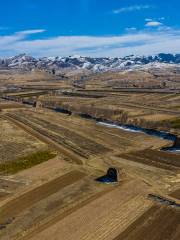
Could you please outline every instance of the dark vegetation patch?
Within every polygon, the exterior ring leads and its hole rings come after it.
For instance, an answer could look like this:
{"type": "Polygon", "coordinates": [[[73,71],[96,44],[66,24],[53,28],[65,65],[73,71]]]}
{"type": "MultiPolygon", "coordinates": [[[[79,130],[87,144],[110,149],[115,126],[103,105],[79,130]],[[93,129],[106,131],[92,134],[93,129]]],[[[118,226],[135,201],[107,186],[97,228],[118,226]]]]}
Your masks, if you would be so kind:
{"type": "Polygon", "coordinates": [[[176,119],[171,120],[171,122],[170,122],[172,127],[175,128],[180,128],[180,118],[176,118],[176,119]]]}
{"type": "Polygon", "coordinates": [[[1,163],[0,166],[0,173],[5,174],[14,174],[22,170],[27,169],[44,162],[49,160],[50,159],[54,158],[56,155],[57,154],[52,152],[48,150],[46,151],[40,151],[24,157],[21,157],[15,160],[16,161],[12,161],[5,163],[1,163]]]}

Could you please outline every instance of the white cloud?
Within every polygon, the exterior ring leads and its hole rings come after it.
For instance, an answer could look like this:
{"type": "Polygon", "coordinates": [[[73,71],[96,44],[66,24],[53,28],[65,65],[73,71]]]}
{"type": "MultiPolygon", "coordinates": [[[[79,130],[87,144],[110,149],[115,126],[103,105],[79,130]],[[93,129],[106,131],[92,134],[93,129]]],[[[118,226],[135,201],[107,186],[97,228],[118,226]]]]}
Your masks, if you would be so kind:
{"type": "MultiPolygon", "coordinates": [[[[0,36],[0,55],[3,56],[19,54],[24,52],[31,55],[40,57],[47,56],[67,56],[71,55],[94,56],[98,57],[105,56],[113,56],[111,57],[122,56],[132,54],[155,54],[161,52],[165,52],[180,53],[180,29],[176,30],[164,28],[159,28],[159,31],[156,27],[156,30],[150,31],[147,30],[141,31],[128,32],[125,34],[117,36],[101,36],[103,37],[95,36],[59,36],[52,38],[41,39],[37,38],[34,40],[29,39],[30,30],[24,31],[23,30],[23,34],[15,33],[11,35],[7,36],[0,36]]],[[[31,34],[35,34],[34,30],[31,34]]]]}
{"type": "Polygon", "coordinates": [[[14,50],[15,45],[26,40],[29,35],[34,34],[41,33],[45,31],[44,29],[32,29],[34,30],[30,30],[20,31],[15,33],[11,35],[7,35],[1,36],[0,34],[0,55],[2,55],[1,52],[6,55],[6,54],[10,53],[8,54],[13,55],[13,52],[16,52],[15,48],[14,50]],[[12,51],[12,54],[11,53],[12,51]]]}
{"type": "Polygon", "coordinates": [[[161,21],[165,20],[165,17],[161,17],[156,19],[149,18],[145,18],[146,23],[147,22],[149,22],[158,21],[156,20],[161,21]]]}
{"type": "Polygon", "coordinates": [[[149,22],[154,20],[150,18],[146,18],[145,21],[149,22]]]}
{"type": "Polygon", "coordinates": [[[119,14],[124,12],[128,12],[137,11],[148,9],[153,7],[149,5],[133,5],[131,6],[125,7],[117,9],[112,12],[115,14],[119,14]]]}
{"type": "Polygon", "coordinates": [[[16,34],[25,35],[29,35],[33,34],[42,33],[46,31],[45,29],[29,29],[31,30],[27,30],[16,32],[16,34]]]}
{"type": "Polygon", "coordinates": [[[162,26],[163,24],[161,22],[157,21],[149,21],[144,25],[147,27],[153,27],[162,26]]]}

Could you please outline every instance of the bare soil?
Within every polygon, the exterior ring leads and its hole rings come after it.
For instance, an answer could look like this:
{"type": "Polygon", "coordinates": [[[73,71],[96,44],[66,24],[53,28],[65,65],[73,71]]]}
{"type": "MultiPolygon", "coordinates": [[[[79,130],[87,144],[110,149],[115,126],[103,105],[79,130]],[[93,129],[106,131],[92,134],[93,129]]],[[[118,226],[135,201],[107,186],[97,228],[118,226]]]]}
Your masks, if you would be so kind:
{"type": "Polygon", "coordinates": [[[119,157],[132,161],[136,161],[142,163],[152,166],[158,167],[161,168],[168,170],[175,170],[180,168],[179,154],[170,153],[149,149],[146,150],[134,152],[130,152],[126,154],[119,155],[119,157]]]}
{"type": "Polygon", "coordinates": [[[60,189],[75,182],[76,181],[80,180],[81,178],[85,176],[85,174],[77,171],[73,171],[69,173],[68,173],[63,176],[60,177],[34,189],[33,190],[26,193],[16,199],[6,203],[0,210],[1,212],[0,220],[0,224],[2,224],[7,221],[7,219],[11,218],[15,218],[19,213],[31,206],[35,204],[39,201],[45,198],[54,193],[60,189]]]}
{"type": "Polygon", "coordinates": [[[53,233],[53,239],[58,239],[60,235],[62,239],[66,239],[66,240],[74,238],[75,239],[113,239],[113,236],[116,236],[119,232],[123,231],[130,222],[132,222],[142,214],[151,204],[150,202],[140,195],[137,192],[139,188],[134,189],[130,187],[132,183],[128,183],[119,187],[107,194],[102,196],[69,215],[60,221],[48,227],[41,232],[30,239],[48,239],[53,233]]]}
{"type": "Polygon", "coordinates": [[[138,240],[160,240],[164,239],[171,240],[178,240],[180,237],[179,227],[180,211],[177,210],[172,208],[163,207],[157,206],[153,206],[138,219],[132,224],[122,233],[117,237],[113,239],[116,240],[133,240],[131,239],[138,240]]]}
{"type": "Polygon", "coordinates": [[[180,189],[177,189],[177,190],[171,193],[170,196],[176,198],[180,200],[180,189]]]}

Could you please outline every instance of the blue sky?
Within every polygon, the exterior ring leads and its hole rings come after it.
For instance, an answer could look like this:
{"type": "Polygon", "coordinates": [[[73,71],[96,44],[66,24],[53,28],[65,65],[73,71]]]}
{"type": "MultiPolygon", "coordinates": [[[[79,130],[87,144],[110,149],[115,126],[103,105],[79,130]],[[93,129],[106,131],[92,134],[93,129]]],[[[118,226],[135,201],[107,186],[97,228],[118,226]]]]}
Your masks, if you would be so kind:
{"type": "Polygon", "coordinates": [[[74,55],[93,56],[101,57],[102,56],[123,56],[133,54],[145,55],[163,52],[180,53],[180,16],[179,12],[180,6],[180,0],[174,0],[168,1],[162,0],[67,0],[7,0],[1,2],[0,15],[0,56],[10,56],[21,53],[26,53],[37,57],[46,56],[53,56],[57,55],[62,56],[74,55]]]}

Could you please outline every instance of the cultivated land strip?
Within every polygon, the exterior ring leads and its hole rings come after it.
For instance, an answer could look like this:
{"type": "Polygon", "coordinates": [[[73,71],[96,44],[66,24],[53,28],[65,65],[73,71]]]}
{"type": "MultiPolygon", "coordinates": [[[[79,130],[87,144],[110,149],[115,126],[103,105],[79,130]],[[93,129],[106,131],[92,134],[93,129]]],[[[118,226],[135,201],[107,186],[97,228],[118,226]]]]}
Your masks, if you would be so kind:
{"type": "Polygon", "coordinates": [[[180,211],[176,210],[176,209],[165,207],[161,207],[157,205],[151,208],[132,224],[122,233],[113,240],[145,240],[143,239],[150,240],[164,240],[162,239],[171,240],[176,240],[180,239],[180,231],[177,230],[180,226],[179,222],[180,216],[180,211]]]}
{"type": "Polygon", "coordinates": [[[123,103],[125,102],[121,103],[121,105],[122,105],[135,108],[139,108],[151,110],[164,113],[176,115],[180,115],[180,111],[174,111],[166,109],[161,108],[157,108],[148,106],[142,105],[135,103],[137,104],[127,103],[123,103]]]}
{"type": "Polygon", "coordinates": [[[167,170],[176,170],[180,169],[180,165],[179,156],[178,154],[175,154],[164,152],[159,151],[155,150],[148,149],[141,151],[131,152],[120,155],[118,155],[122,158],[132,161],[142,163],[148,165],[153,166],[167,170]]]}
{"type": "Polygon", "coordinates": [[[56,134],[57,130],[58,132],[58,126],[56,130],[54,127],[54,131],[49,130],[51,124],[50,122],[48,127],[48,124],[43,125],[43,119],[42,122],[38,121],[30,117],[28,118],[23,117],[16,114],[8,114],[8,116],[9,116],[16,119],[39,132],[39,133],[43,134],[48,137],[49,137],[56,142],[59,143],[65,147],[68,148],[77,154],[78,154],[82,157],[87,157],[85,152],[77,147],[73,145],[73,143],[67,140],[61,136],[63,133],[60,135],[56,134]]]}
{"type": "Polygon", "coordinates": [[[96,194],[91,196],[83,201],[76,204],[71,207],[63,213],[59,214],[58,211],[54,216],[50,216],[43,221],[42,221],[24,234],[23,235],[22,233],[23,237],[17,237],[18,240],[26,240],[30,239],[40,232],[44,231],[47,228],[57,223],[66,217],[74,212],[96,200],[106,194],[114,190],[114,188],[113,186],[109,186],[109,187],[101,192],[97,193],[96,194]]]}
{"type": "Polygon", "coordinates": [[[23,211],[45,198],[55,193],[65,187],[72,184],[86,176],[84,173],[77,171],[72,171],[51,181],[40,186],[16,198],[11,200],[1,207],[0,208],[0,224],[2,224],[8,220],[14,218],[23,211]]]}
{"type": "MultiPolygon", "coordinates": [[[[61,134],[68,137],[66,134],[67,134],[67,130],[71,129],[71,135],[69,135],[69,137],[79,144],[83,144],[82,149],[86,150],[89,154],[103,154],[111,150],[109,148],[113,149],[116,147],[122,147],[127,145],[131,145],[132,139],[133,138],[129,139],[129,136],[124,134],[119,134],[120,132],[119,130],[116,134],[114,128],[112,133],[112,129],[105,129],[101,126],[97,124],[91,122],[87,120],[80,120],[79,122],[75,121],[71,118],[70,120],[67,118],[64,119],[59,113],[57,120],[56,118],[57,125],[53,126],[57,132],[58,128],[59,129],[61,134]],[[119,141],[121,141],[121,146],[119,146],[119,141]],[[80,136],[79,140],[78,141],[78,136],[80,136]],[[111,141],[109,141],[109,138],[111,138],[111,141]],[[93,134],[92,136],[92,132],[93,130],[93,134]],[[65,133],[62,132],[65,131],[65,133]]],[[[37,121],[36,118],[40,122],[38,123],[43,125],[43,115],[40,115],[39,112],[35,112],[38,117],[33,116],[32,122],[33,121],[37,121]]],[[[52,131],[51,124],[51,120],[52,119],[48,118],[48,121],[45,121],[45,127],[51,129],[52,131]]],[[[33,113],[25,111],[27,112],[23,112],[23,114],[27,119],[32,118],[32,114],[33,113]]],[[[50,115],[47,117],[54,117],[54,115],[52,116],[50,115]]]]}
{"type": "Polygon", "coordinates": [[[127,183],[104,195],[97,199],[95,199],[91,202],[77,210],[53,225],[47,226],[48,227],[41,232],[41,228],[38,234],[38,228],[35,235],[29,239],[35,240],[36,239],[41,240],[41,239],[45,240],[51,238],[53,235],[53,240],[58,240],[60,236],[60,240],[70,240],[74,239],[85,240],[93,240],[91,239],[101,240],[99,239],[107,240],[111,239],[116,236],[122,231],[131,223],[133,222],[147,210],[152,204],[151,202],[147,200],[144,196],[137,193],[140,191],[138,184],[135,190],[133,186],[137,183],[131,182],[132,183],[127,183]]]}
{"type": "Polygon", "coordinates": [[[42,129],[41,129],[36,126],[31,124],[25,120],[20,119],[20,118],[15,115],[11,115],[9,114],[7,115],[3,115],[3,119],[4,118],[12,122],[27,132],[31,134],[40,140],[51,146],[56,149],[76,163],[81,165],[83,161],[82,156],[78,155],[75,153],[66,148],[62,145],[62,142],[58,143],[60,142],[53,136],[42,129]]]}
{"type": "Polygon", "coordinates": [[[31,117],[27,115],[27,119],[31,120],[31,122],[33,122],[41,126],[46,129],[48,129],[54,133],[60,133],[61,137],[67,141],[71,142],[72,145],[73,143],[73,147],[80,148],[82,152],[85,151],[84,154],[89,154],[87,155],[93,154],[104,153],[108,151],[110,149],[105,148],[104,146],[99,144],[95,142],[90,139],[83,136],[78,133],[76,133],[73,131],[64,127],[63,125],[63,127],[56,124],[52,124],[50,121],[46,121],[41,118],[35,117],[31,117]],[[77,142],[79,146],[77,146],[76,142],[77,142]]]}

